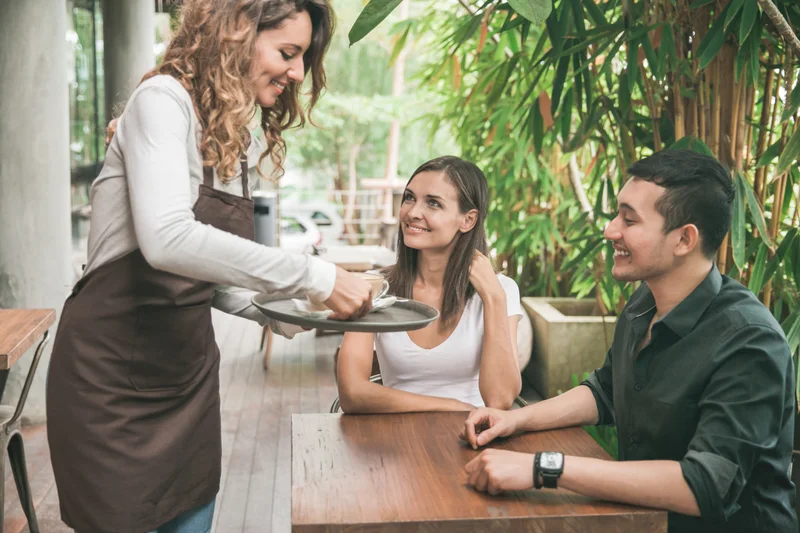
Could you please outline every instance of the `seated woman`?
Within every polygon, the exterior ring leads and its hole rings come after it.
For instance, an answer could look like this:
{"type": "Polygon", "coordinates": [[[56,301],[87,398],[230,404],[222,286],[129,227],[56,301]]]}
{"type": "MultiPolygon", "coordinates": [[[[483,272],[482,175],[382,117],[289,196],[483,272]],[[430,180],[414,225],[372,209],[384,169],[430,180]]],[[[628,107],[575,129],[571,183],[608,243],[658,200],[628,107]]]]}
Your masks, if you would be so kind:
{"type": "Polygon", "coordinates": [[[348,413],[381,413],[427,411],[460,411],[483,405],[508,410],[522,387],[516,347],[517,328],[521,312],[518,286],[510,278],[495,273],[486,255],[488,251],[484,223],[488,208],[489,194],[485,177],[477,166],[456,157],[446,156],[427,162],[416,170],[407,184],[399,215],[400,229],[398,241],[397,263],[384,272],[390,284],[390,293],[420,301],[438,309],[441,316],[425,328],[409,332],[387,333],[345,333],[339,354],[337,373],[341,408],[348,413]],[[383,385],[369,382],[373,361],[373,348],[377,353],[383,385]]]}

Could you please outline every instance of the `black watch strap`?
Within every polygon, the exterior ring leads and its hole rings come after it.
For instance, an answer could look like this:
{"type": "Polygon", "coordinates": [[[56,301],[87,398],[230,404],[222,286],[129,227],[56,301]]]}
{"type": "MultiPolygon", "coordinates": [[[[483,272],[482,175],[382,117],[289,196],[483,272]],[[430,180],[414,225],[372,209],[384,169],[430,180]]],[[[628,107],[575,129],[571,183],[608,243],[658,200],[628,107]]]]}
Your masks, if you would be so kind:
{"type": "Polygon", "coordinates": [[[557,488],[557,481],[560,475],[546,473],[542,473],[543,484],[545,488],[550,488],[554,489],[557,488]]]}
{"type": "Polygon", "coordinates": [[[534,489],[542,489],[543,485],[540,480],[540,458],[541,452],[536,452],[534,462],[533,473],[534,489]]]}

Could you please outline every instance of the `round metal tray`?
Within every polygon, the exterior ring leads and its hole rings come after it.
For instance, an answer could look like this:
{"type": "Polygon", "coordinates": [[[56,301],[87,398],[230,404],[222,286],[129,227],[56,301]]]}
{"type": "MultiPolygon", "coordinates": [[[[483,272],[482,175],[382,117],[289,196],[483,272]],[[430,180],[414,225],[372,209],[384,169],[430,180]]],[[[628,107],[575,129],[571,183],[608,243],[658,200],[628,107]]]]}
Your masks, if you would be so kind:
{"type": "Polygon", "coordinates": [[[279,321],[311,329],[320,329],[328,331],[355,332],[393,332],[417,330],[426,326],[439,317],[439,312],[434,308],[420,302],[410,300],[397,302],[389,308],[369,313],[360,319],[347,321],[330,320],[325,318],[312,318],[298,314],[291,299],[275,300],[273,295],[262,293],[254,296],[251,301],[262,313],[269,317],[279,321]]]}

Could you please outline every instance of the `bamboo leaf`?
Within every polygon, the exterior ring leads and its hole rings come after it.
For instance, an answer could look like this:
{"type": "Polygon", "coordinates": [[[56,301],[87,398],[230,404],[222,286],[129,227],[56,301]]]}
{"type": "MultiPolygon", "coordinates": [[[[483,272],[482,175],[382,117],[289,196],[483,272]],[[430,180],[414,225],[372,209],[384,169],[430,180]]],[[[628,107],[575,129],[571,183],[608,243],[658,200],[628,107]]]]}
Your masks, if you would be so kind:
{"type": "Polygon", "coordinates": [[[792,249],[792,245],[797,234],[797,228],[791,228],[784,237],[780,245],[772,258],[768,261],[764,275],[765,282],[772,279],[780,264],[784,259],[788,251],[792,249]]]}
{"type": "Polygon", "coordinates": [[[576,257],[562,264],[560,269],[563,273],[569,271],[588,257],[593,257],[603,247],[605,240],[601,238],[588,243],[576,257]]]}
{"type": "Polygon", "coordinates": [[[759,16],[759,11],[757,1],[749,0],[744,5],[739,31],[739,41],[740,43],[744,42],[760,17],[759,16]]]}
{"type": "Polygon", "coordinates": [[[798,125],[779,158],[776,173],[779,176],[785,173],[800,155],[800,125],[798,125]]]}
{"type": "Polygon", "coordinates": [[[390,65],[393,65],[400,53],[404,49],[410,32],[411,26],[406,24],[406,27],[402,34],[395,42],[391,56],[389,62],[390,65]]]}
{"type": "MultiPolygon", "coordinates": [[[[554,41],[551,35],[551,42],[553,46],[553,57],[557,58],[561,57],[564,45],[568,35],[571,9],[568,8],[566,2],[562,2],[559,12],[556,26],[557,40],[554,41]]],[[[552,17],[548,17],[548,22],[550,21],[552,17]]]]}
{"type": "Polygon", "coordinates": [[[794,241],[792,261],[794,271],[795,285],[800,288],[800,238],[796,238],[794,241]]]}
{"type": "Polygon", "coordinates": [[[540,24],[546,20],[552,9],[552,4],[551,0],[508,0],[508,4],[519,14],[535,24],[540,24]]]}
{"type": "Polygon", "coordinates": [[[672,25],[666,24],[662,28],[662,41],[659,47],[659,62],[661,66],[662,72],[666,71],[666,65],[670,65],[674,66],[676,63],[676,50],[672,25]]]}
{"type": "Polygon", "coordinates": [[[650,40],[649,36],[645,36],[641,41],[641,45],[644,51],[646,59],[647,59],[649,68],[655,79],[661,79],[661,65],[650,40]]]}
{"type": "Polygon", "coordinates": [[[731,4],[719,15],[702,41],[698,49],[697,54],[700,58],[700,68],[703,69],[707,67],[723,46],[725,39],[725,32],[723,27],[726,13],[731,4]]]}
{"type": "Polygon", "coordinates": [[[774,159],[778,157],[780,153],[780,141],[774,142],[774,144],[767,148],[758,161],[755,168],[757,169],[768,165],[772,163],[774,159]]]}
{"type": "Polygon", "coordinates": [[[789,99],[782,115],[781,119],[781,123],[782,123],[790,119],[794,114],[800,106],[800,81],[798,81],[790,95],[789,99]]]}
{"type": "Polygon", "coordinates": [[[362,39],[368,34],[394,10],[403,0],[370,0],[358,16],[348,35],[351,46],[362,39]]]}
{"type": "Polygon", "coordinates": [[[566,76],[569,68],[570,56],[564,56],[559,61],[553,83],[551,110],[551,114],[555,114],[558,108],[566,79],[566,76]]]}
{"type": "MultiPolygon", "coordinates": [[[[614,45],[608,55],[604,60],[603,66],[601,68],[598,74],[598,78],[602,78],[606,73],[611,71],[610,70],[613,60],[624,42],[624,38],[619,38],[614,45]]],[[[611,84],[608,85],[611,86],[611,84]]]]}
{"type": "Polygon", "coordinates": [[[752,266],[752,270],[748,288],[756,295],[760,293],[764,283],[767,260],[766,262],[767,246],[763,243],[761,243],[752,266]]]}
{"type": "Polygon", "coordinates": [[[800,311],[795,311],[782,325],[786,336],[790,351],[793,357],[800,347],[800,311]]]}
{"type": "Polygon", "coordinates": [[[773,252],[775,249],[775,245],[767,229],[762,209],[757,199],[749,182],[742,173],[736,171],[735,178],[741,182],[741,188],[745,195],[745,197],[752,219],[759,231],[762,240],[773,252]]]}
{"type": "Polygon", "coordinates": [[[741,180],[736,179],[735,182],[735,194],[733,207],[732,226],[730,231],[734,262],[741,272],[745,262],[745,209],[744,192],[741,187],[741,180]]]}
{"type": "Polygon", "coordinates": [[[634,41],[629,41],[627,47],[628,91],[632,94],[637,80],[639,76],[639,67],[638,60],[639,40],[634,41]]]}
{"type": "MultiPolygon", "coordinates": [[[[749,38],[751,43],[750,66],[752,83],[757,84],[759,76],[759,60],[761,45],[761,36],[763,28],[763,25],[759,23],[754,28],[749,38]]],[[[756,22],[760,19],[756,18],[756,22]]]]}
{"type": "Polygon", "coordinates": [[[572,116],[574,105],[573,87],[570,87],[565,96],[563,104],[561,107],[561,114],[559,118],[561,129],[561,133],[562,139],[568,139],[572,121],[572,116]]]}
{"type": "Polygon", "coordinates": [[[602,11],[597,5],[594,0],[583,0],[583,2],[586,12],[591,20],[595,26],[603,26],[607,24],[607,22],[602,11]]]}
{"type": "Polygon", "coordinates": [[[695,9],[712,3],[716,1],[714,0],[695,0],[690,6],[691,9],[695,9]]]}
{"type": "MultiPolygon", "coordinates": [[[[735,17],[739,12],[744,4],[745,0],[731,0],[731,1],[728,7],[727,14],[725,18],[724,27],[724,31],[728,31],[728,28],[735,17]]],[[[748,3],[757,3],[752,0],[748,0],[748,3]]]]}
{"type": "Polygon", "coordinates": [[[715,157],[710,148],[701,140],[693,136],[685,136],[669,147],[669,149],[687,149],[705,155],[712,157],[715,157]]]}

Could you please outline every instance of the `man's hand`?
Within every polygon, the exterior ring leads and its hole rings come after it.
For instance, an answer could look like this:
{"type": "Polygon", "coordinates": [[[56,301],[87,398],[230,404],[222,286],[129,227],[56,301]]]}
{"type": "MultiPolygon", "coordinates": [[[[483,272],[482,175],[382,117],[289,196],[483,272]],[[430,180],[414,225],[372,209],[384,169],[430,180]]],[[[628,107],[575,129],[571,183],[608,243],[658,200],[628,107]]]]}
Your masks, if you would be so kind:
{"type": "Polygon", "coordinates": [[[503,491],[520,490],[525,490],[533,487],[533,473],[534,455],[494,449],[487,449],[480,454],[467,464],[465,468],[468,474],[468,483],[474,486],[476,490],[495,495],[503,491]]]}
{"type": "Polygon", "coordinates": [[[487,444],[497,437],[504,437],[512,435],[516,432],[516,422],[511,411],[504,411],[492,408],[481,408],[471,412],[467,418],[459,437],[471,445],[474,450],[487,444]]]}

